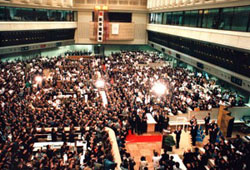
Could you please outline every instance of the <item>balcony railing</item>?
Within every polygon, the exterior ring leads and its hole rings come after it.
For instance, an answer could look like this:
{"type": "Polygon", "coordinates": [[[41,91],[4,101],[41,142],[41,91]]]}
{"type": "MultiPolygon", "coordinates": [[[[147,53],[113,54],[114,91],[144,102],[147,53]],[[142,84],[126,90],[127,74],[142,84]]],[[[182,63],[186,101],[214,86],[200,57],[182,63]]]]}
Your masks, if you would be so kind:
{"type": "Polygon", "coordinates": [[[148,0],[147,3],[147,8],[150,10],[155,10],[168,9],[183,8],[203,6],[211,6],[215,5],[215,6],[219,4],[224,4],[229,3],[233,4],[233,3],[238,5],[241,4],[245,4],[250,2],[248,0],[248,2],[244,0],[148,0]]]}

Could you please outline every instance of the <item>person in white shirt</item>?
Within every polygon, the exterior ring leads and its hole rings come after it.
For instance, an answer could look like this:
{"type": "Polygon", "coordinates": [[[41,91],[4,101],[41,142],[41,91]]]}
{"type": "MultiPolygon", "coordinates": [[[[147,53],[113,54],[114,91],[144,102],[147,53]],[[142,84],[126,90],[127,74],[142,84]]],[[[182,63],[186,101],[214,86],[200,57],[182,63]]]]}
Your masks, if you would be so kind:
{"type": "Polygon", "coordinates": [[[139,170],[144,170],[148,167],[148,163],[145,157],[143,156],[142,156],[140,161],[139,170]]]}
{"type": "Polygon", "coordinates": [[[160,165],[159,162],[161,158],[161,157],[157,152],[153,151],[154,152],[154,156],[152,158],[154,170],[158,169],[160,165]]]}

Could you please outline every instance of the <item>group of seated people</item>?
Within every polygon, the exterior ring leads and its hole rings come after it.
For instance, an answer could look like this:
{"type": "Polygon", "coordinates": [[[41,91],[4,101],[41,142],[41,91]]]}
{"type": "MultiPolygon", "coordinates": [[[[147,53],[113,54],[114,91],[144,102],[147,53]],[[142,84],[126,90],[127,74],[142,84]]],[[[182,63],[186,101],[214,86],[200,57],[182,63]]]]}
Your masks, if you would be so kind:
{"type": "MultiPolygon", "coordinates": [[[[164,151],[161,155],[158,153],[154,151],[153,150],[154,156],[152,158],[153,166],[154,170],[181,170],[180,165],[180,163],[175,161],[173,155],[169,155],[167,152],[167,150],[164,150],[164,151]]],[[[147,161],[145,156],[142,156],[140,160],[139,170],[147,170],[149,169],[149,165],[148,161],[147,161]]]]}
{"type": "Polygon", "coordinates": [[[68,51],[63,54],[66,56],[84,56],[87,55],[85,56],[90,55],[93,53],[90,51],[84,51],[86,50],[82,51],[80,50],[76,50],[74,51],[68,51]]]}
{"type": "Polygon", "coordinates": [[[250,144],[245,142],[241,139],[239,135],[234,139],[230,140],[225,140],[222,136],[219,143],[214,143],[208,142],[201,151],[197,147],[193,152],[189,149],[188,151],[184,153],[184,157],[183,161],[188,169],[192,170],[195,169],[199,170],[206,169],[205,166],[210,167],[210,169],[221,170],[249,169],[250,167],[249,156],[250,158],[250,144]]]}
{"type": "MultiPolygon", "coordinates": [[[[172,68],[168,66],[162,66],[157,68],[145,67],[138,67],[137,64],[141,62],[145,63],[162,61],[157,52],[129,51],[124,51],[113,54],[105,59],[95,58],[87,60],[70,60],[65,57],[60,56],[52,58],[38,58],[30,60],[0,63],[0,134],[0,169],[48,169],[73,168],[77,166],[83,169],[91,169],[99,164],[103,169],[107,165],[112,165],[114,159],[110,151],[111,145],[105,132],[105,126],[113,129],[116,135],[122,158],[124,164],[134,164],[124,146],[125,139],[129,129],[133,128],[132,120],[137,119],[140,123],[134,126],[141,125],[146,113],[164,117],[170,114],[176,115],[180,112],[186,113],[188,108],[210,109],[214,107],[219,107],[219,103],[226,100],[229,104],[235,97],[230,95],[228,99],[223,99],[223,94],[218,87],[214,87],[214,82],[206,80],[203,76],[196,76],[191,72],[182,68],[172,68]],[[69,148],[62,149],[58,152],[50,149],[40,150],[38,155],[43,155],[42,161],[38,159],[33,151],[34,142],[39,142],[37,128],[43,128],[52,127],[59,129],[51,133],[54,140],[75,142],[75,127],[80,127],[80,136],[88,142],[87,150],[84,156],[84,160],[81,164],[82,151],[73,151],[69,148]],[[169,88],[169,92],[160,99],[152,91],[152,84],[157,81],[164,82],[169,88]],[[94,83],[99,79],[105,80],[105,87],[99,90],[94,83]],[[106,106],[99,91],[105,91],[107,102],[106,106]],[[71,129],[68,137],[64,131],[65,126],[71,129]],[[68,158],[64,159],[65,152],[68,158]]],[[[145,128],[134,127],[139,134],[145,132],[145,128]]],[[[83,52],[76,52],[75,54],[86,54],[83,52]]],[[[45,130],[41,131],[46,134],[45,130]]]]}

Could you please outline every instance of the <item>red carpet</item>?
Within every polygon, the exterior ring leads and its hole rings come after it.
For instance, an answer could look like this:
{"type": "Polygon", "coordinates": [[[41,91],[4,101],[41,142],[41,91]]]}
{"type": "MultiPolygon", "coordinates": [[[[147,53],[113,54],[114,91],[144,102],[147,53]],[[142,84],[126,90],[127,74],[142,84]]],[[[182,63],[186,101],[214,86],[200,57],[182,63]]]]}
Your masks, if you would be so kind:
{"type": "Polygon", "coordinates": [[[134,135],[130,134],[126,137],[126,142],[132,143],[141,142],[161,142],[162,140],[162,135],[153,135],[143,136],[141,135],[139,136],[135,134],[134,135]]]}

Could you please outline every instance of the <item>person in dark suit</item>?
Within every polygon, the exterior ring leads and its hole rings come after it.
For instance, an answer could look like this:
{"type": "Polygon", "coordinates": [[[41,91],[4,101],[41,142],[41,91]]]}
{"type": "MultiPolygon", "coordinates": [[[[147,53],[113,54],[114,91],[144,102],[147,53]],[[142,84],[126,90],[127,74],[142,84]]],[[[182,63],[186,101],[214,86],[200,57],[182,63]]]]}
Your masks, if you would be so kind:
{"type": "Polygon", "coordinates": [[[164,118],[163,113],[160,113],[159,118],[159,127],[158,128],[159,132],[162,132],[164,123],[164,118]]]}
{"type": "Polygon", "coordinates": [[[52,128],[51,137],[52,135],[52,141],[57,141],[57,133],[56,133],[54,128],[52,128]]]}
{"type": "Polygon", "coordinates": [[[211,143],[215,143],[213,141],[214,134],[214,130],[215,124],[216,124],[214,120],[209,124],[209,140],[211,143]]]}
{"type": "Polygon", "coordinates": [[[244,102],[242,98],[240,98],[240,100],[238,102],[238,106],[244,106],[244,102]]]}
{"type": "Polygon", "coordinates": [[[70,142],[74,142],[74,130],[70,130],[69,135],[69,137],[68,141],[70,142]]]}
{"type": "Polygon", "coordinates": [[[131,133],[134,134],[136,129],[136,118],[133,114],[132,116],[132,112],[131,114],[130,112],[128,120],[131,128],[131,133]]]}
{"type": "Polygon", "coordinates": [[[166,113],[163,121],[163,129],[167,129],[169,125],[169,117],[167,115],[166,113]]]}
{"type": "Polygon", "coordinates": [[[196,123],[195,121],[191,127],[191,131],[192,141],[192,145],[195,146],[196,144],[196,138],[197,134],[198,126],[196,123]]]}
{"type": "Polygon", "coordinates": [[[159,117],[159,113],[157,112],[154,116],[154,118],[157,123],[155,126],[155,130],[156,132],[159,131],[159,124],[160,120],[159,117]]]}
{"type": "Polygon", "coordinates": [[[136,131],[138,135],[141,135],[142,133],[142,116],[139,114],[137,114],[136,117],[136,131]]]}
{"type": "Polygon", "coordinates": [[[218,125],[216,124],[214,124],[214,126],[211,132],[211,141],[209,142],[214,143],[216,142],[217,135],[219,131],[218,125]]]}
{"type": "Polygon", "coordinates": [[[197,121],[197,120],[195,116],[196,115],[192,115],[192,119],[190,121],[191,127],[195,121],[196,123],[197,121]]]}
{"type": "Polygon", "coordinates": [[[181,135],[181,127],[180,126],[177,128],[178,129],[173,132],[176,134],[176,148],[178,149],[179,148],[179,144],[181,135]]]}
{"type": "Polygon", "coordinates": [[[142,133],[146,133],[147,131],[147,118],[145,113],[143,113],[142,116],[142,133]]]}
{"type": "Polygon", "coordinates": [[[150,113],[150,104],[146,104],[148,105],[145,107],[145,113],[150,113]]]}
{"type": "Polygon", "coordinates": [[[208,134],[209,127],[210,119],[210,113],[208,113],[208,115],[204,118],[205,124],[205,132],[207,136],[208,134]]]}

